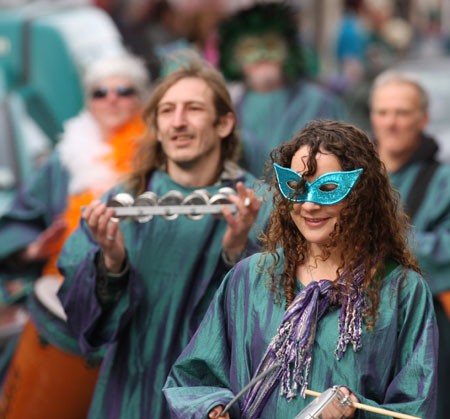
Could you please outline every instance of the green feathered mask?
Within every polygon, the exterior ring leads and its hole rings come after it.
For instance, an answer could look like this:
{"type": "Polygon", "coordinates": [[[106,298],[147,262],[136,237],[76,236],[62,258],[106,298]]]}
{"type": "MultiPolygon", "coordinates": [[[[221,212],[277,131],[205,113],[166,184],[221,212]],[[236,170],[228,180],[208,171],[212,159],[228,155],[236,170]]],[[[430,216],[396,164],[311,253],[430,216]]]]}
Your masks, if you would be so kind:
{"type": "Polygon", "coordinates": [[[278,34],[285,40],[288,50],[288,55],[283,64],[283,71],[287,80],[293,80],[299,77],[302,73],[302,55],[299,43],[298,30],[295,18],[295,13],[291,8],[284,4],[280,3],[265,3],[255,5],[249,8],[242,10],[220,23],[219,28],[219,51],[220,55],[219,66],[226,79],[230,81],[243,79],[241,67],[235,56],[235,51],[237,43],[245,36],[252,35],[260,35],[270,33],[278,34]]]}

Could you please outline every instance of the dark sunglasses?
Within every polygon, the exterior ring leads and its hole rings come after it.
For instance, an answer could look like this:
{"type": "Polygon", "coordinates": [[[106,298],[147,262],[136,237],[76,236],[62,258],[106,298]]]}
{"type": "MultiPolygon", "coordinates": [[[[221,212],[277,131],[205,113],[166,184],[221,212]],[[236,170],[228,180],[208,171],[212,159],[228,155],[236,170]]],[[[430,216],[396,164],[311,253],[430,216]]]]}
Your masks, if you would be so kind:
{"type": "Polygon", "coordinates": [[[134,96],[138,93],[134,87],[123,86],[119,86],[114,89],[104,88],[98,88],[92,91],[91,94],[91,98],[96,99],[101,99],[106,98],[110,90],[114,90],[119,97],[129,97],[134,96]]]}

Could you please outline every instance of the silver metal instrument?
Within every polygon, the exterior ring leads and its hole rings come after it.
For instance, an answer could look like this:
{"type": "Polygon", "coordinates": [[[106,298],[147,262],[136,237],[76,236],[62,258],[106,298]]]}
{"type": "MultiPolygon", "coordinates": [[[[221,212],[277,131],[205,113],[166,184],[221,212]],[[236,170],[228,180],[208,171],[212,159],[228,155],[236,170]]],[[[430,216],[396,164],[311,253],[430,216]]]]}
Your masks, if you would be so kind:
{"type": "MultiPolygon", "coordinates": [[[[182,206],[168,205],[152,207],[141,206],[121,207],[115,207],[114,210],[115,216],[122,218],[123,217],[144,217],[148,216],[152,217],[155,215],[164,216],[168,219],[175,219],[170,217],[173,215],[187,215],[194,219],[199,219],[198,215],[213,214],[221,214],[222,212],[223,204],[218,204],[216,205],[190,205],[182,206]]],[[[232,204],[227,204],[227,205],[233,213],[237,211],[236,205],[232,204]]],[[[145,220],[140,222],[146,222],[145,220]]]]}
{"type": "Polygon", "coordinates": [[[347,407],[351,405],[351,403],[347,395],[346,395],[340,390],[338,386],[333,386],[320,394],[317,398],[312,401],[309,405],[298,414],[294,419],[321,419],[323,414],[331,403],[336,399],[338,403],[334,406],[342,410],[342,414],[344,414],[347,407]]]}
{"type": "Polygon", "coordinates": [[[182,193],[176,190],[170,191],[160,198],[153,191],[148,191],[138,196],[135,201],[131,194],[124,193],[120,193],[116,195],[107,203],[107,207],[114,208],[114,215],[117,219],[130,218],[142,223],[150,221],[155,215],[160,216],[168,220],[174,220],[180,215],[184,215],[193,220],[199,220],[206,214],[211,214],[215,216],[221,216],[223,205],[226,205],[233,213],[237,212],[237,207],[227,198],[231,195],[237,193],[231,188],[225,187],[218,190],[218,193],[211,196],[207,190],[203,189],[196,190],[184,198],[182,193]]]}

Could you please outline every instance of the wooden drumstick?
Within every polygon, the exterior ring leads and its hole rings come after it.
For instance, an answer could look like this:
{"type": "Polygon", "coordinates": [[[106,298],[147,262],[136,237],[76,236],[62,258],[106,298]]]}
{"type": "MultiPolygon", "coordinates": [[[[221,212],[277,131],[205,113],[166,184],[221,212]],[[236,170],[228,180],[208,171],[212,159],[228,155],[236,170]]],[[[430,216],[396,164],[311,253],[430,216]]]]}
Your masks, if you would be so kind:
{"type": "MultiPolygon", "coordinates": [[[[355,402],[351,402],[353,407],[364,410],[376,413],[381,415],[385,415],[401,419],[422,419],[417,417],[385,409],[379,408],[364,404],[355,402]]],[[[305,391],[306,395],[315,396],[320,396],[321,393],[307,389],[305,391]]]]}

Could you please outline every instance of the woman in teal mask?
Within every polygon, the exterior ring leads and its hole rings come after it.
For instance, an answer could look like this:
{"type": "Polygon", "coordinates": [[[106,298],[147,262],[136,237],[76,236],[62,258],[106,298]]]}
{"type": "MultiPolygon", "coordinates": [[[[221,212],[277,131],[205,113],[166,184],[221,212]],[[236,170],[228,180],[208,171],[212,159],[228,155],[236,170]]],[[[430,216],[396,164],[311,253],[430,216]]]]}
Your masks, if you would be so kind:
{"type": "MultiPolygon", "coordinates": [[[[435,415],[437,330],[430,291],[408,246],[408,221],[399,207],[398,194],[391,189],[385,169],[368,137],[354,126],[335,121],[315,121],[299,132],[291,142],[284,143],[272,152],[274,207],[265,239],[265,251],[239,262],[226,277],[195,336],[172,369],[164,391],[174,417],[218,417],[233,397],[255,377],[264,372],[269,372],[223,415],[229,418],[293,418],[312,401],[305,390],[323,392],[336,384],[349,401],[424,418],[431,418],[435,415]]],[[[343,406],[330,405],[326,418],[378,418],[378,414],[343,406]]]]}

